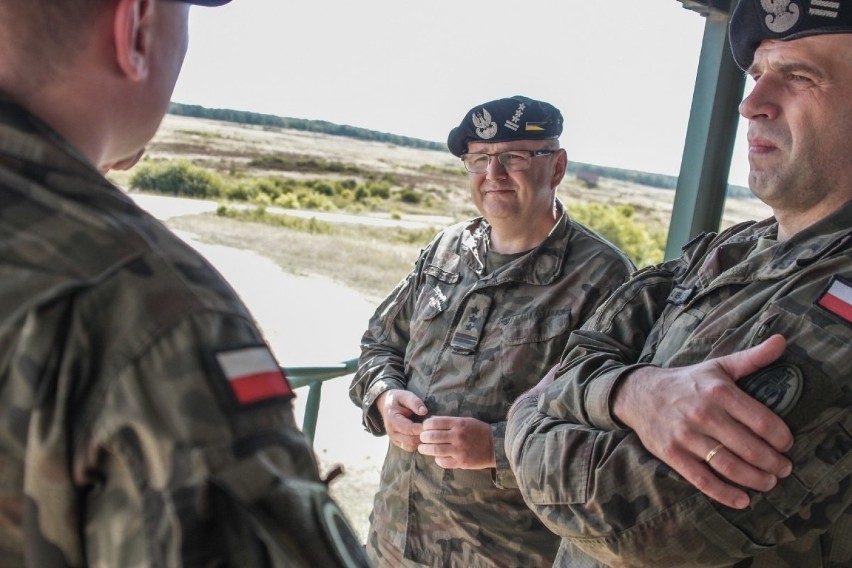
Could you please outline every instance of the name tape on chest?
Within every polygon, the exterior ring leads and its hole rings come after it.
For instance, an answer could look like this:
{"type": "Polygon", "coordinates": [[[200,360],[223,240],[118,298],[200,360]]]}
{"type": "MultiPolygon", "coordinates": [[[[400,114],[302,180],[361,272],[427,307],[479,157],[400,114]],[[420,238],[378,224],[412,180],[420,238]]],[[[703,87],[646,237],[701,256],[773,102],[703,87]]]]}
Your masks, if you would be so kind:
{"type": "Polygon", "coordinates": [[[294,395],[293,391],[283,372],[267,346],[255,346],[216,353],[215,358],[231,392],[239,406],[243,406],[274,399],[291,399],[294,395]]]}
{"type": "Polygon", "coordinates": [[[816,302],[819,306],[844,320],[848,323],[852,323],[852,284],[844,279],[834,276],[826,290],[816,302]]]}

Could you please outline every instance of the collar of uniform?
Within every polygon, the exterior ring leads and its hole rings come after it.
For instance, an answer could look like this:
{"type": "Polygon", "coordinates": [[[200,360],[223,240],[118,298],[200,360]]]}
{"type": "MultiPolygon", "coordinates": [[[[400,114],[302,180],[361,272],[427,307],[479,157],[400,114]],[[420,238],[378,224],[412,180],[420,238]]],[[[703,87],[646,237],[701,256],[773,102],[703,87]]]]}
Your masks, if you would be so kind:
{"type": "Polygon", "coordinates": [[[850,239],[852,239],[852,201],[849,201],[835,212],[810,226],[800,231],[787,240],[778,243],[770,268],[774,270],[788,271],[808,265],[834,252],[839,248],[848,248],[850,239]]]}
{"type": "Polygon", "coordinates": [[[755,224],[723,243],[716,255],[741,254],[743,258],[726,273],[728,277],[751,280],[771,280],[783,278],[841,248],[847,248],[852,237],[852,200],[834,213],[795,234],[789,239],[778,243],[756,254],[749,256],[760,237],[777,238],[778,223],[771,218],[755,224]],[[737,254],[732,251],[737,248],[741,249],[737,254]]]}
{"type": "MultiPolygon", "coordinates": [[[[559,219],[543,242],[533,249],[526,255],[494,272],[494,284],[512,281],[535,285],[548,285],[561,275],[566,248],[568,247],[572,232],[572,227],[563,203],[557,198],[556,203],[559,219]]],[[[480,217],[471,221],[466,228],[462,237],[461,258],[468,266],[478,274],[482,274],[491,228],[490,224],[484,218],[480,217]]]]}
{"type": "Polygon", "coordinates": [[[35,164],[42,168],[47,162],[56,168],[79,177],[86,178],[87,182],[109,185],[102,176],[91,164],[88,159],[51,127],[5,93],[0,90],[0,154],[25,162],[35,164]]]}

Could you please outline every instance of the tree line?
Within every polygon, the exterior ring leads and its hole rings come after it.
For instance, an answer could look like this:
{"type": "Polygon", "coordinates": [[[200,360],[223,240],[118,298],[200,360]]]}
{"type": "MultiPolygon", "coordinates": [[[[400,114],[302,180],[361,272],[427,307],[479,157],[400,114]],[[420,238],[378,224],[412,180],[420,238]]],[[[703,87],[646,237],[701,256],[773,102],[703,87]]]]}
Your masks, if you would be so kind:
{"type": "Polygon", "coordinates": [[[268,126],[328,134],[422,149],[445,151],[447,146],[442,143],[376,131],[363,128],[336,124],[327,121],[292,118],[240,110],[207,108],[199,105],[190,105],[171,102],[168,113],[176,115],[210,119],[251,125],[268,126]]]}
{"type": "MultiPolygon", "coordinates": [[[[285,117],[242,110],[209,108],[198,105],[191,105],[172,102],[169,107],[170,114],[252,125],[276,127],[341,136],[362,140],[379,142],[414,148],[441,151],[448,151],[445,143],[431,141],[318,120],[285,117]]],[[[673,176],[590,164],[579,162],[570,162],[568,168],[569,173],[576,174],[581,171],[590,172],[607,178],[665,189],[676,189],[678,176],[673,176]]],[[[750,198],[754,196],[748,188],[728,184],[727,193],[728,197],[750,198]]]]}

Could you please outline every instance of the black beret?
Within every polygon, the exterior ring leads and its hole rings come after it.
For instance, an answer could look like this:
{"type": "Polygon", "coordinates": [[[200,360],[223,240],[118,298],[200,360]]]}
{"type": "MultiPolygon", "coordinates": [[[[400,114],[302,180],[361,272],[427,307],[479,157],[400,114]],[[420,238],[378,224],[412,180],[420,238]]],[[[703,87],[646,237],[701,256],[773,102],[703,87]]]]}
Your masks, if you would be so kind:
{"type": "Polygon", "coordinates": [[[839,0],[740,0],[732,15],[730,23],[730,41],[734,59],[741,69],[746,70],[751,66],[757,48],[763,40],[770,39],[790,40],[812,35],[840,33],[852,33],[852,2],[839,0]]]}
{"type": "Polygon", "coordinates": [[[467,151],[467,144],[470,140],[488,142],[498,142],[516,140],[525,140],[554,139],[559,137],[562,131],[563,119],[560,111],[550,104],[521,96],[495,100],[479,105],[468,111],[459,125],[450,131],[447,143],[451,153],[459,157],[467,151]]]}

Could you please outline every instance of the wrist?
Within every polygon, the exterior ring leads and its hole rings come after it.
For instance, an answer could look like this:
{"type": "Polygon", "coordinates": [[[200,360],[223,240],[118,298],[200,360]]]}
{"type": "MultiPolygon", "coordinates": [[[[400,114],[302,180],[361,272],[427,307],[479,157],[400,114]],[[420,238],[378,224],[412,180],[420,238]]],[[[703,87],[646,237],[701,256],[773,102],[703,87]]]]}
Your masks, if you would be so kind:
{"type": "Polygon", "coordinates": [[[633,416],[637,409],[641,408],[637,398],[644,378],[647,374],[648,367],[638,367],[630,370],[622,376],[613,389],[610,400],[611,404],[610,408],[613,419],[625,427],[631,428],[633,423],[633,416]]]}

